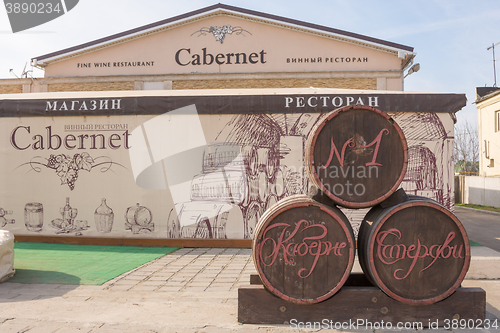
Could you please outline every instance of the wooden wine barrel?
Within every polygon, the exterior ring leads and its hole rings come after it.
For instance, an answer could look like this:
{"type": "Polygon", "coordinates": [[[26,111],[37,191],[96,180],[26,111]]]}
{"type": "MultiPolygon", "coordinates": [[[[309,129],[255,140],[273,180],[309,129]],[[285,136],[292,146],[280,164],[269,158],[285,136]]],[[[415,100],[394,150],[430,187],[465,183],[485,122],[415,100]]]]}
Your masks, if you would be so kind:
{"type": "Polygon", "coordinates": [[[389,197],[398,187],[402,181],[407,167],[407,145],[405,137],[400,127],[384,112],[375,108],[362,105],[351,105],[331,112],[318,121],[309,134],[306,146],[305,158],[309,176],[312,182],[330,197],[336,204],[349,208],[364,208],[374,206],[389,197]]]}
{"type": "Polygon", "coordinates": [[[259,220],[253,240],[253,259],[260,277],[265,287],[273,294],[287,301],[298,304],[308,304],[321,302],[335,294],[342,286],[349,276],[353,265],[355,253],[355,243],[353,231],[348,220],[342,212],[335,206],[331,207],[313,200],[304,195],[295,195],[282,200],[266,211],[259,220]]]}
{"type": "Polygon", "coordinates": [[[360,264],[365,274],[373,284],[379,287],[389,296],[404,303],[416,305],[425,305],[434,303],[444,299],[449,296],[459,287],[467,272],[470,262],[470,249],[468,237],[463,226],[457,217],[447,209],[431,199],[414,196],[409,196],[408,200],[391,207],[383,208],[379,205],[372,208],[365,217],[361,225],[358,236],[358,252],[360,264]]]}

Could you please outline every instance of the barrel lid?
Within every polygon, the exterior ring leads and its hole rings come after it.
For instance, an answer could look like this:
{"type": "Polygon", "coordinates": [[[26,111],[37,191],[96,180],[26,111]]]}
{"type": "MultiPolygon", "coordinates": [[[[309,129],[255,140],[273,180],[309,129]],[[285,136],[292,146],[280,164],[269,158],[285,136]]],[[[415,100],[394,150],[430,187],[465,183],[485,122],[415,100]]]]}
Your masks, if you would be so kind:
{"type": "Polygon", "coordinates": [[[408,155],[407,142],[402,130],[394,120],[384,112],[378,109],[363,105],[351,105],[333,111],[321,118],[312,129],[307,139],[305,159],[310,180],[339,205],[349,208],[364,208],[374,206],[389,197],[399,186],[406,172],[408,155]]]}
{"type": "Polygon", "coordinates": [[[342,286],[350,274],[354,260],[355,250],[354,236],[348,220],[338,208],[326,206],[302,195],[287,198],[279,202],[260,217],[253,242],[253,257],[255,265],[264,285],[270,292],[279,297],[290,302],[300,304],[308,304],[320,302],[334,295],[342,286]]]}
{"type": "Polygon", "coordinates": [[[368,269],[375,283],[389,296],[404,303],[416,305],[425,305],[435,303],[448,297],[460,286],[468,270],[471,258],[469,240],[464,227],[456,216],[446,208],[434,201],[427,198],[410,197],[408,201],[383,210],[379,217],[368,223],[373,223],[373,228],[367,241],[368,269]]]}

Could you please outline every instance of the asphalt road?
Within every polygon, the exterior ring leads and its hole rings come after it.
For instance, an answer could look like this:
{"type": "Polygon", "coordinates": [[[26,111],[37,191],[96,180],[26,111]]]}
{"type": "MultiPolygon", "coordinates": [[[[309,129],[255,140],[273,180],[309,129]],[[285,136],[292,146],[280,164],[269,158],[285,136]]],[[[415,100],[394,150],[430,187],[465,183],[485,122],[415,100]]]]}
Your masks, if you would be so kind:
{"type": "Polygon", "coordinates": [[[494,250],[500,252],[500,213],[486,213],[479,210],[473,210],[455,206],[455,214],[460,220],[466,229],[469,239],[494,250]]]}

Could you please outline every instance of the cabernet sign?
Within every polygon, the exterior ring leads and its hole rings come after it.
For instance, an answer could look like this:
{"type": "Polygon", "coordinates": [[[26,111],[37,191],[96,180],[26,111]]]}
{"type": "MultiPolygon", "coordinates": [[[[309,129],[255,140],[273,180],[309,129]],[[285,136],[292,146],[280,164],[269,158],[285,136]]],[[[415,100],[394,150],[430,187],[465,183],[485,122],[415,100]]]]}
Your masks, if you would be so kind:
{"type": "Polygon", "coordinates": [[[206,47],[199,53],[191,52],[190,48],[184,48],[177,51],[175,55],[175,62],[181,66],[193,65],[191,66],[210,65],[214,64],[221,65],[229,65],[233,64],[237,65],[242,64],[259,64],[257,63],[265,64],[266,62],[265,57],[266,53],[263,49],[259,52],[253,52],[248,54],[243,52],[232,52],[224,54],[223,53],[213,54],[208,52],[206,47]]]}
{"type": "MultiPolygon", "coordinates": [[[[328,38],[329,33],[317,35],[309,29],[302,30],[295,25],[288,27],[288,23],[271,22],[267,24],[253,19],[244,19],[222,14],[197,20],[170,28],[143,34],[137,33],[137,38],[128,38],[125,34],[116,41],[111,38],[90,52],[69,51],[73,56],[67,57],[65,52],[46,61],[45,69],[46,77],[52,77],[118,75],[157,75],[182,74],[193,75],[205,73],[270,73],[273,79],[283,75],[289,76],[291,72],[302,72],[306,73],[356,71],[364,72],[381,71],[392,80],[400,80],[396,73],[401,72],[401,60],[395,51],[385,52],[380,49],[357,43],[349,43],[346,39],[328,38]]],[[[136,80],[148,82],[151,78],[145,77],[136,80]]],[[[38,62],[45,61],[42,55],[38,62]]],[[[174,80],[184,80],[182,77],[174,80]]]]}
{"type": "MultiPolygon", "coordinates": [[[[96,124],[87,126],[69,125],[65,126],[65,130],[70,132],[74,131],[75,134],[67,133],[60,135],[53,132],[52,126],[46,126],[44,132],[36,134],[32,132],[31,126],[18,126],[12,129],[10,143],[17,150],[25,150],[30,148],[33,150],[58,150],[62,148],[69,150],[77,149],[82,150],[88,149],[92,150],[105,149],[118,149],[122,147],[126,149],[130,148],[129,140],[130,134],[128,130],[116,133],[105,131],[101,132],[99,129],[111,128],[105,125],[96,124]],[[88,134],[88,132],[81,135],[82,131],[94,131],[99,133],[88,134]]],[[[120,128],[128,128],[127,123],[113,126],[114,129],[120,128]]]]}

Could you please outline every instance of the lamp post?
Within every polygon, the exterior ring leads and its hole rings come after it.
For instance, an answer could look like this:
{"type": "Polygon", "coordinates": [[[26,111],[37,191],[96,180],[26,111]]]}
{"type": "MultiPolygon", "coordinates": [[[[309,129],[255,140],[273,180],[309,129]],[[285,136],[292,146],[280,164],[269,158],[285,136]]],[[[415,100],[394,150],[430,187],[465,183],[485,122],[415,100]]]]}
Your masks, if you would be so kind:
{"type": "Polygon", "coordinates": [[[420,69],[420,65],[421,64],[417,63],[415,64],[409,69],[407,73],[404,77],[405,78],[411,74],[419,71],[420,69]]]}

